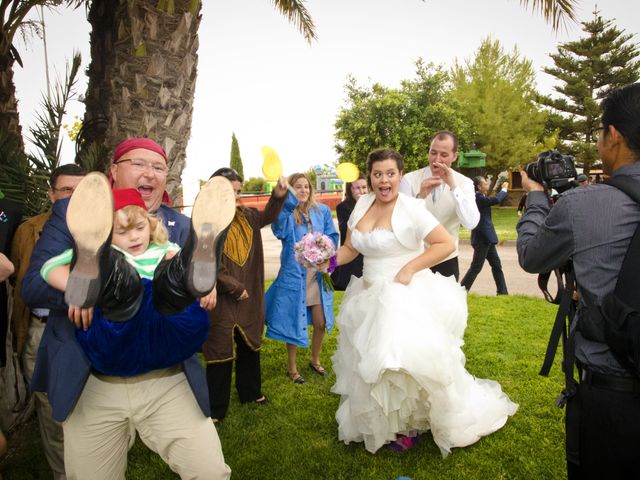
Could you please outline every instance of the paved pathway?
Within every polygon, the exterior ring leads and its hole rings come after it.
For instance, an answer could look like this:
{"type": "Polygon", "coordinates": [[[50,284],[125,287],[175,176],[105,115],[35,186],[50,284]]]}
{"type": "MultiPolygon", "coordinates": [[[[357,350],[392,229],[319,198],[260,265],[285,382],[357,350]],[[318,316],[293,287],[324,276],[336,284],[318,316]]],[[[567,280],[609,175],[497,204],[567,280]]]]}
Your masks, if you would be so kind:
{"type": "MultiPolygon", "coordinates": [[[[497,247],[500,256],[509,291],[512,294],[521,294],[543,298],[542,294],[538,288],[536,275],[530,274],[521,269],[518,263],[515,242],[511,241],[497,247]]],[[[273,235],[270,227],[264,227],[262,232],[265,260],[265,279],[271,279],[276,277],[279,267],[279,259],[281,248],[281,243],[273,235]]],[[[489,266],[487,262],[478,276],[472,287],[471,292],[482,295],[496,295],[496,290],[489,266]]],[[[460,269],[462,278],[470,265],[474,250],[468,242],[462,242],[459,251],[460,269]]]]}

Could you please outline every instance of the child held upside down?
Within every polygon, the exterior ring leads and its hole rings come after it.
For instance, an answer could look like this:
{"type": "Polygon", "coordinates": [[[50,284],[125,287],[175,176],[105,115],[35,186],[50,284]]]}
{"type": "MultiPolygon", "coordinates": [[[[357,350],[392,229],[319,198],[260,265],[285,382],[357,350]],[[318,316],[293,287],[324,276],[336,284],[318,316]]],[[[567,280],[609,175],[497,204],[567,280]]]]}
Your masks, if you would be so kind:
{"type": "Polygon", "coordinates": [[[235,201],[231,185],[225,178],[206,184],[194,203],[191,234],[182,251],[178,245],[168,241],[168,233],[160,220],[148,213],[140,193],[135,189],[118,189],[111,191],[103,174],[91,173],[79,184],[69,203],[67,222],[75,243],[74,251],[68,250],[46,262],[41,269],[41,275],[51,286],[65,292],[70,318],[77,326],[76,337],[95,370],[106,375],[131,376],[174,365],[188,358],[200,349],[207,336],[209,321],[206,310],[212,310],[217,302],[215,286],[218,252],[224,240],[224,231],[233,218],[235,201]]]}

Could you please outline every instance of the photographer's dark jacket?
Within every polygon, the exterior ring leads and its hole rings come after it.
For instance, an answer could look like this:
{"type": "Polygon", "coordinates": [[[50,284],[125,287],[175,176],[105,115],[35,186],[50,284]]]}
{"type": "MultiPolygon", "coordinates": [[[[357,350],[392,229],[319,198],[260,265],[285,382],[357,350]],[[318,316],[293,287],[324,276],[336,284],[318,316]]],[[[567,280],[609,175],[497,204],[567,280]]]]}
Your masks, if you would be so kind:
{"type": "MultiPolygon", "coordinates": [[[[604,296],[614,291],[619,272],[631,239],[640,219],[640,205],[615,187],[600,183],[570,190],[561,195],[552,209],[545,192],[529,192],[527,209],[517,225],[518,237],[517,246],[519,262],[523,269],[532,273],[542,273],[564,266],[572,259],[581,300],[579,307],[583,306],[584,290],[590,292],[596,304],[600,304],[604,296]]],[[[619,364],[606,344],[587,340],[577,331],[576,336],[576,359],[591,370],[605,374],[619,376],[627,376],[632,374],[619,364]]],[[[629,175],[640,181],[640,162],[617,169],[612,175],[629,175]]]]}

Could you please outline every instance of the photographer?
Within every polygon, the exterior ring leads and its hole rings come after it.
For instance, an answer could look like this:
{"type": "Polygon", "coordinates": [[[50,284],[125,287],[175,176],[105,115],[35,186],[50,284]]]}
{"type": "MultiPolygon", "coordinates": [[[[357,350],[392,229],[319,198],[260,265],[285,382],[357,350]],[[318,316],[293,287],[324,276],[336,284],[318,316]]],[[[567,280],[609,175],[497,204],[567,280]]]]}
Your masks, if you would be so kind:
{"type": "MultiPolygon", "coordinates": [[[[592,332],[603,327],[591,323],[591,317],[586,316],[587,306],[599,306],[613,292],[632,237],[640,220],[640,205],[620,189],[604,183],[591,185],[566,191],[552,208],[541,184],[534,181],[523,171],[522,186],[528,192],[528,206],[517,227],[518,233],[517,249],[520,264],[527,272],[542,273],[572,264],[579,297],[577,314],[572,323],[564,354],[569,374],[568,386],[572,382],[573,362],[567,361],[574,355],[580,378],[575,387],[567,389],[566,435],[568,478],[640,478],[640,460],[637,454],[640,443],[640,381],[637,375],[638,367],[619,351],[620,343],[612,344],[608,335],[593,335],[592,332]]],[[[638,183],[635,188],[640,191],[640,84],[636,83],[611,92],[603,101],[601,125],[596,129],[598,135],[597,146],[605,173],[614,177],[623,175],[638,183]]],[[[640,342],[637,334],[625,333],[624,345],[629,349],[640,342]]]]}

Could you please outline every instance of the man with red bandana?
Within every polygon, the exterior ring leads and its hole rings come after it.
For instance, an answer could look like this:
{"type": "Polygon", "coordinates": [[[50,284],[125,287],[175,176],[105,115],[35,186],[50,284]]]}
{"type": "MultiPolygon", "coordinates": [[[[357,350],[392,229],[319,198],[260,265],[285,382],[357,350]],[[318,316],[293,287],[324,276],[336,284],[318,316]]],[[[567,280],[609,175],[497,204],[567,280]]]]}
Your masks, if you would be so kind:
{"type": "MultiPolygon", "coordinates": [[[[196,354],[172,367],[154,370],[138,375],[123,377],[97,374],[76,339],[74,324],[68,320],[64,294],[49,287],[40,276],[40,269],[45,261],[74,245],[66,220],[68,200],[61,200],[54,204],[51,218],[45,226],[34,250],[30,265],[22,285],[22,294],[27,305],[48,299],[49,317],[39,350],[31,388],[36,391],[47,392],[54,418],[63,423],[65,442],[65,468],[69,479],[97,479],[112,480],[125,478],[128,450],[133,443],[137,431],[146,445],[159,454],[170,467],[183,478],[204,479],[228,479],[231,471],[224,461],[218,437],[211,419],[205,372],[196,354]]],[[[164,149],[149,138],[133,138],[123,142],[116,148],[110,172],[114,188],[134,188],[139,191],[147,208],[161,218],[169,232],[169,240],[183,246],[189,237],[191,220],[162,203],[165,191],[168,168],[164,149]]]]}

